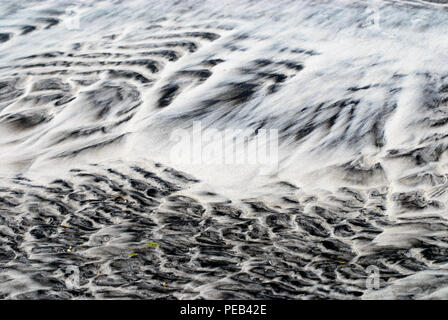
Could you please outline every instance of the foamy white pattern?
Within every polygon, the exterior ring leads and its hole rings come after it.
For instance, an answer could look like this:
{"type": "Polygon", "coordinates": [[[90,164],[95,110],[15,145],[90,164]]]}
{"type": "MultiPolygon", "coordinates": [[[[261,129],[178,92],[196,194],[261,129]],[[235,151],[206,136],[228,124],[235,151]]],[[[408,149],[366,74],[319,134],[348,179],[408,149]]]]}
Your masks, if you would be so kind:
{"type": "MultiPolygon", "coordinates": [[[[5,0],[0,5],[1,32],[10,34],[10,39],[0,44],[0,79],[16,79],[11,86],[18,95],[0,100],[0,162],[3,175],[22,173],[42,179],[60,174],[75,166],[108,160],[145,161],[149,159],[170,166],[171,134],[177,128],[190,129],[194,121],[201,121],[203,128],[230,129],[279,129],[280,160],[279,171],[269,176],[260,176],[257,166],[175,165],[203,182],[198,188],[214,190],[235,200],[252,197],[274,200],[276,191],[265,187],[268,183],[283,181],[295,184],[303,192],[320,198],[323,203],[343,186],[367,193],[373,188],[386,190],[386,214],[394,223],[375,238],[373,247],[355,246],[359,253],[372,252],[384,246],[398,246],[407,250],[426,237],[436,240],[447,235],[445,206],[447,202],[446,121],[448,114],[448,9],[442,2],[416,1],[177,1],[23,1],[5,0]],[[50,75],[70,84],[67,89],[55,89],[67,95],[68,102],[60,106],[23,99],[34,95],[33,85],[48,76],[44,72],[66,69],[66,73],[50,75]],[[190,51],[188,45],[173,48],[180,56],[176,61],[151,56],[141,57],[138,52],[160,49],[160,44],[180,38],[193,41],[196,47],[190,51]],[[124,86],[109,73],[85,74],[80,72],[111,69],[132,70],[145,76],[148,82],[128,78],[124,86]],[[37,111],[46,120],[25,128],[14,126],[14,115],[32,113],[37,111]],[[435,218],[443,226],[435,231],[401,224],[410,219],[423,223],[427,217],[435,218]],[[158,72],[150,72],[143,64],[112,64],[127,58],[153,58],[158,72]],[[159,102],[167,87],[173,84],[178,87],[168,105],[160,107],[159,102]],[[77,12],[79,19],[79,30],[67,29],[68,12],[77,12]],[[98,104],[112,98],[112,107],[99,116],[98,104]],[[190,34],[198,31],[213,33],[218,38],[208,39],[190,34]],[[77,130],[93,130],[86,134],[60,140],[77,130]],[[29,56],[56,51],[62,53],[52,58],[29,56]],[[23,25],[38,26],[34,31],[21,35],[23,25]],[[205,70],[211,72],[204,79],[190,71],[205,70]],[[57,65],[38,65],[50,61],[67,61],[72,63],[57,65]],[[51,22],[40,18],[56,16],[59,22],[50,28],[51,22]],[[222,60],[213,67],[203,64],[207,60],[222,60]],[[235,88],[235,84],[254,84],[253,88],[235,88]],[[115,88],[121,88],[123,98],[117,98],[115,88]],[[107,57],[87,56],[107,52],[107,57]],[[81,80],[93,80],[92,84],[79,84],[81,80]],[[418,194],[416,201],[405,197],[418,194]],[[111,90],[105,90],[105,83],[111,84],[111,90]]],[[[436,264],[435,269],[446,278],[446,266],[436,264]]],[[[429,293],[431,297],[446,296],[446,290],[429,293]]],[[[387,295],[395,298],[398,293],[388,290],[387,295]]],[[[426,279],[435,273],[427,272],[421,279],[426,279]]],[[[437,244],[446,250],[446,242],[437,244]]]]}

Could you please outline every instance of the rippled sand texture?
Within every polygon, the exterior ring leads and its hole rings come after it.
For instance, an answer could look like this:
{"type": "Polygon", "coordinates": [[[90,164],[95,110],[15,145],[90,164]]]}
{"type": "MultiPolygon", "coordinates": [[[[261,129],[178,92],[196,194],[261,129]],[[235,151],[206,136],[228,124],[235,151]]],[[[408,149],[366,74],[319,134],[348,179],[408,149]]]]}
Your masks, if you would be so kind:
{"type": "Polygon", "coordinates": [[[445,1],[165,1],[1,1],[0,6],[0,276],[0,297],[8,299],[72,298],[267,299],[362,299],[383,298],[417,299],[448,298],[447,145],[448,101],[448,9],[445,1]],[[174,129],[189,129],[199,120],[203,128],[230,129],[279,129],[279,170],[262,176],[257,166],[230,166],[178,163],[169,155],[175,142],[169,139],[174,129]]]}

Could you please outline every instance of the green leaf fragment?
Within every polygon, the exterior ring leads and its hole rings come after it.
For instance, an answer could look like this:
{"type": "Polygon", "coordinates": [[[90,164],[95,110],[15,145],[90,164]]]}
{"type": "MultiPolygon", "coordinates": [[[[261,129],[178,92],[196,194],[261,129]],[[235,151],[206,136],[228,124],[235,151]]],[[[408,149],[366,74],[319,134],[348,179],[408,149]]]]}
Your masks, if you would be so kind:
{"type": "Polygon", "coordinates": [[[159,244],[155,242],[150,241],[145,244],[150,247],[155,247],[159,246],[159,244]]]}
{"type": "Polygon", "coordinates": [[[130,257],[138,255],[137,253],[133,252],[128,254],[130,255],[128,256],[132,256],[130,257]]]}

